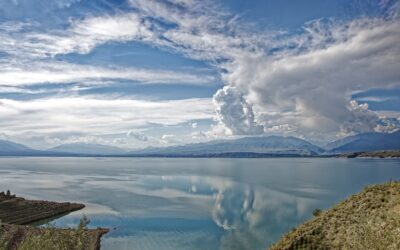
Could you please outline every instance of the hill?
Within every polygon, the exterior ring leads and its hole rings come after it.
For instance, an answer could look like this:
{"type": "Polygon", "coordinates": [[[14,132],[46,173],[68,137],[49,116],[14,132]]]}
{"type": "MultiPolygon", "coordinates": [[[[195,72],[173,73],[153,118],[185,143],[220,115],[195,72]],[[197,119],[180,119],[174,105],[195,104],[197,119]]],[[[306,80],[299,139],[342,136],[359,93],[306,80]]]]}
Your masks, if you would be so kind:
{"type": "Polygon", "coordinates": [[[326,148],[331,153],[340,153],[363,152],[375,151],[390,150],[400,150],[400,130],[392,133],[366,133],[348,137],[334,142],[327,145],[326,148]]]}
{"type": "Polygon", "coordinates": [[[40,153],[40,151],[35,150],[21,144],[20,144],[5,140],[0,140],[0,156],[8,156],[12,155],[13,156],[26,155],[40,153]]]}
{"type": "Polygon", "coordinates": [[[287,234],[277,243],[270,248],[272,250],[307,249],[388,249],[400,249],[400,182],[390,182],[382,185],[375,185],[367,187],[360,193],[352,196],[325,212],[315,211],[315,217],[296,228],[287,234]]]}

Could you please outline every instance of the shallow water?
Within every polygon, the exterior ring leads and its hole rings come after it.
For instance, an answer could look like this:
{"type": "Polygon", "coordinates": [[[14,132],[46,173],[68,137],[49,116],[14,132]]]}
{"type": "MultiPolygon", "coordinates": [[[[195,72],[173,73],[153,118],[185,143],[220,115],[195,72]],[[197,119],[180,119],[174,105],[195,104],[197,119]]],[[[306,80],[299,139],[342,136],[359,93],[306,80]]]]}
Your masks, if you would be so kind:
{"type": "Polygon", "coordinates": [[[316,208],[327,208],[346,197],[359,191],[368,184],[385,182],[391,179],[400,179],[400,160],[386,159],[339,159],[297,158],[241,159],[186,159],[144,158],[0,158],[0,190],[11,189],[13,193],[29,198],[81,202],[88,205],[85,209],[68,215],[55,221],[57,226],[69,226],[76,225],[83,213],[91,219],[90,227],[102,226],[114,229],[102,239],[102,249],[265,249],[285,232],[311,217],[312,211],[316,208]]]}

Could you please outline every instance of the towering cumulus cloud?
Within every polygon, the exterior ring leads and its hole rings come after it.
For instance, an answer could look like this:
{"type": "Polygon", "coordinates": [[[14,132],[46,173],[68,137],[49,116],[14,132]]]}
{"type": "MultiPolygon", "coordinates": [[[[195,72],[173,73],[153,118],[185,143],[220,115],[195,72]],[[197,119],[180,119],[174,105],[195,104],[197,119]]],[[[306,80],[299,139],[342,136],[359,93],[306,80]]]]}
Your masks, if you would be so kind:
{"type": "Polygon", "coordinates": [[[235,56],[230,63],[225,64],[227,71],[224,79],[240,89],[244,89],[249,102],[254,104],[260,112],[259,121],[265,124],[266,130],[289,123],[296,133],[309,137],[323,137],[336,134],[340,131],[350,133],[374,131],[381,122],[379,114],[369,110],[367,106],[360,106],[351,99],[353,94],[376,88],[390,89],[400,87],[400,35],[400,23],[398,19],[383,20],[379,19],[364,19],[344,23],[340,23],[316,21],[308,24],[303,35],[297,37],[296,48],[283,50],[273,54],[235,56]]]}
{"type": "Polygon", "coordinates": [[[254,113],[251,105],[247,102],[243,96],[236,87],[226,86],[222,89],[218,90],[213,99],[214,103],[216,107],[216,111],[218,120],[226,126],[232,134],[241,135],[257,135],[263,133],[263,126],[256,123],[254,117],[254,113]]]}
{"type": "Polygon", "coordinates": [[[340,126],[341,134],[345,135],[361,133],[373,131],[384,132],[392,132],[398,129],[400,124],[398,119],[392,118],[388,118],[384,117],[380,118],[375,112],[371,111],[366,103],[362,104],[358,104],[356,101],[352,100],[348,108],[350,113],[349,119],[347,120],[340,126]]]}
{"type": "Polygon", "coordinates": [[[227,86],[217,92],[213,98],[219,123],[223,125],[233,134],[259,134],[265,131],[273,131],[277,133],[291,133],[295,135],[321,139],[332,138],[339,134],[347,134],[377,130],[378,126],[385,126],[379,114],[365,107],[358,107],[353,102],[352,94],[376,88],[387,89],[400,87],[400,32],[400,23],[395,6],[387,2],[381,4],[382,15],[374,17],[360,17],[342,21],[333,19],[329,20],[315,20],[304,24],[302,31],[294,34],[269,30],[255,29],[237,22],[237,18],[211,8],[207,5],[196,4],[188,8],[186,4],[177,6],[164,4],[159,1],[131,1],[137,7],[142,10],[145,16],[156,17],[167,23],[174,24],[165,30],[159,29],[157,45],[172,49],[194,59],[210,61],[223,72],[222,79],[227,86]]]}

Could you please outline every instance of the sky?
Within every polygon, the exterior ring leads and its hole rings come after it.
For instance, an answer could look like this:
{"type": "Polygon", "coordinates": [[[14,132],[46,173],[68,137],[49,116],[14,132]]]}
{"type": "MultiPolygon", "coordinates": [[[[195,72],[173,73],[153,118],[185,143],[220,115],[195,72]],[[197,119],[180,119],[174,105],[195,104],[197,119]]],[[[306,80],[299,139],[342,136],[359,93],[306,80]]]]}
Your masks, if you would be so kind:
{"type": "Polygon", "coordinates": [[[392,0],[288,0],[284,1],[266,0],[243,1],[239,0],[163,0],[0,0],[0,139],[12,140],[39,149],[45,149],[68,143],[98,143],[133,149],[154,146],[165,146],[250,136],[282,135],[299,137],[321,144],[350,135],[368,132],[392,132],[400,128],[400,2],[392,0]]]}

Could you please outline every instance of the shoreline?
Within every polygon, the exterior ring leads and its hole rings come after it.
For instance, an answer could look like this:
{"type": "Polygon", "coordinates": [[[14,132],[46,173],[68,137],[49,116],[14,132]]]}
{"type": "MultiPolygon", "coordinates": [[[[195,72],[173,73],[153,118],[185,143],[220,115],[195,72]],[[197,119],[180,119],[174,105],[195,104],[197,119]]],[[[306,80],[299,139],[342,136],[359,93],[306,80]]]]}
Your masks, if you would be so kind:
{"type": "Polygon", "coordinates": [[[268,153],[246,152],[230,152],[218,153],[196,154],[114,154],[107,155],[103,154],[43,154],[39,155],[25,154],[18,154],[0,155],[0,158],[15,157],[31,157],[38,158],[42,157],[63,158],[89,158],[93,157],[98,158],[181,158],[185,159],[190,158],[221,158],[236,159],[271,158],[382,158],[391,158],[396,159],[400,158],[400,150],[382,150],[378,151],[365,151],[346,153],[319,154],[311,155],[305,155],[290,153],[268,153]]]}
{"type": "Polygon", "coordinates": [[[84,208],[85,204],[65,202],[56,202],[40,200],[29,200],[13,195],[9,191],[0,193],[0,249],[12,250],[17,249],[58,249],[62,246],[68,249],[91,249],[96,250],[100,249],[100,241],[102,236],[110,231],[107,228],[87,229],[88,220],[84,217],[80,224],[77,228],[67,228],[45,227],[34,226],[41,221],[50,221],[55,218],[59,218],[70,213],[84,208]]]}

